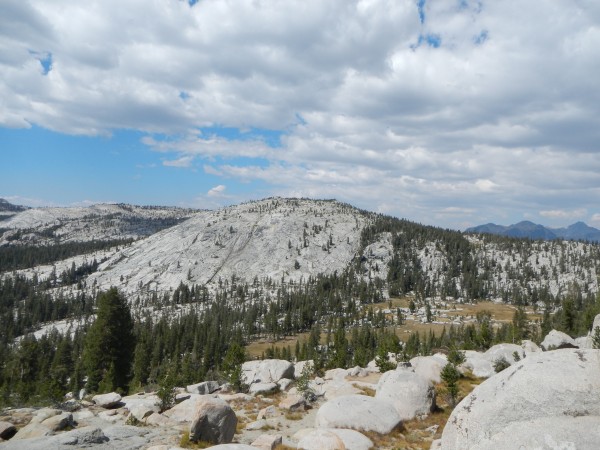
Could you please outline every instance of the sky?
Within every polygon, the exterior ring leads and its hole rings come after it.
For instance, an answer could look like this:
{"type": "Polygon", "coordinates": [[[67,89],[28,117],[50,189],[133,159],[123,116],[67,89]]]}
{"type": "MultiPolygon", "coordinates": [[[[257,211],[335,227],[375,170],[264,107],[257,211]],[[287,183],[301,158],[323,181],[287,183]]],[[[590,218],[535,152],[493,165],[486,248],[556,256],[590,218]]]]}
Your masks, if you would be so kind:
{"type": "Polygon", "coordinates": [[[0,5],[0,197],[27,206],[69,206],[108,202],[212,208],[273,196],[337,199],[365,209],[453,229],[491,222],[507,225],[525,220],[561,227],[579,220],[600,227],[600,3],[596,0],[230,0],[111,0],[76,2],[69,0],[1,0],[0,5]]]}

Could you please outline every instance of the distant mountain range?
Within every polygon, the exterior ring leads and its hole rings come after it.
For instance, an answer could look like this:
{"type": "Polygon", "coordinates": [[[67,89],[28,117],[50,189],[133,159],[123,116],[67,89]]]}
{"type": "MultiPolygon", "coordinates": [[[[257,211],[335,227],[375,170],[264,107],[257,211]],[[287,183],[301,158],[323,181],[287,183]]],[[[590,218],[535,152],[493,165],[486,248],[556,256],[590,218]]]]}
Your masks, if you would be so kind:
{"type": "Polygon", "coordinates": [[[583,222],[577,222],[565,228],[551,228],[528,221],[523,221],[512,225],[504,226],[490,223],[469,228],[464,232],[469,233],[484,233],[519,238],[539,239],[548,240],[560,239],[571,240],[583,240],[593,242],[600,242],[600,230],[589,226],[583,222]]]}

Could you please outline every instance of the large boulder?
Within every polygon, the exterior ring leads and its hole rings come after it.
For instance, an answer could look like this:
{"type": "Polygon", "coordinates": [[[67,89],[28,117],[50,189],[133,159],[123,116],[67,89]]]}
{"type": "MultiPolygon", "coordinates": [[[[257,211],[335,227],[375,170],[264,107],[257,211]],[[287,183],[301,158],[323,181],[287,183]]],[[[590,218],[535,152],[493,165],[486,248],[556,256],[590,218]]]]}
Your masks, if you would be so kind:
{"type": "Polygon", "coordinates": [[[595,449],[600,448],[600,435],[599,418],[587,416],[581,417],[547,417],[521,422],[513,422],[503,430],[479,442],[472,450],[492,449],[497,450],[512,450],[516,448],[514,443],[518,443],[520,449],[563,449],[567,450],[586,449],[595,449]]]}
{"type": "Polygon", "coordinates": [[[409,369],[400,368],[394,371],[389,371],[384,373],[378,382],[375,397],[377,399],[388,402],[393,405],[402,420],[407,420],[428,415],[435,407],[435,401],[436,395],[434,386],[431,382],[409,369]]]}
{"type": "Polygon", "coordinates": [[[160,412],[160,408],[161,400],[156,394],[137,394],[135,395],[127,396],[122,398],[121,401],[126,409],[130,411],[130,414],[138,420],[142,421],[152,414],[160,412]]]}
{"type": "Polygon", "coordinates": [[[493,365],[497,360],[505,359],[510,365],[514,364],[517,360],[521,360],[525,357],[525,353],[523,348],[520,345],[508,343],[501,343],[493,346],[485,352],[483,353],[483,357],[489,360],[493,365]]]}
{"type": "Polygon", "coordinates": [[[390,403],[371,397],[360,395],[350,395],[336,398],[323,404],[318,411],[316,417],[316,428],[346,428],[361,431],[374,431],[381,434],[387,434],[396,428],[401,424],[401,418],[395,408],[390,403]]]}
{"type": "Polygon", "coordinates": [[[201,396],[197,394],[191,394],[190,398],[181,402],[168,410],[164,411],[162,414],[168,418],[178,423],[187,422],[191,421],[199,405],[205,398],[205,396],[201,396]]]}
{"type": "Polygon", "coordinates": [[[104,408],[109,409],[114,408],[120,405],[122,398],[118,393],[112,392],[113,393],[102,394],[96,395],[92,397],[92,401],[97,405],[104,408]]]}
{"type": "Polygon", "coordinates": [[[215,444],[230,443],[235,433],[237,424],[237,418],[235,413],[231,407],[222,399],[208,397],[199,402],[190,426],[189,435],[191,441],[206,441],[215,444]]]}
{"type": "Polygon", "coordinates": [[[474,377],[481,378],[489,378],[495,374],[495,370],[491,361],[481,353],[476,351],[468,350],[464,352],[465,354],[465,362],[459,366],[459,370],[462,372],[471,372],[474,377]]]}
{"type": "Polygon", "coordinates": [[[47,427],[54,432],[63,430],[70,426],[74,426],[73,416],[71,413],[63,412],[63,413],[50,417],[41,422],[41,424],[47,427]]]}
{"type": "Polygon", "coordinates": [[[447,422],[442,435],[442,446],[444,450],[498,448],[594,448],[600,444],[600,440],[588,441],[587,446],[576,447],[572,446],[540,447],[526,445],[536,439],[543,439],[548,436],[547,442],[561,442],[559,430],[575,427],[569,435],[579,433],[583,436],[589,436],[589,421],[600,423],[600,350],[563,349],[551,352],[532,354],[479,385],[455,408],[447,422]],[[525,425],[529,422],[534,428],[525,425]],[[590,447],[589,442],[595,443],[590,447]]]}
{"type": "Polygon", "coordinates": [[[551,330],[541,343],[541,347],[546,351],[550,350],[566,348],[578,348],[575,342],[570,336],[563,332],[555,330],[551,330]]]}
{"type": "Polygon", "coordinates": [[[276,393],[279,389],[279,384],[272,382],[258,382],[250,385],[249,390],[249,394],[267,394],[265,395],[276,393]]]}
{"type": "Polygon", "coordinates": [[[432,356],[418,356],[411,359],[410,362],[414,372],[432,383],[441,383],[441,371],[447,363],[447,359],[445,355],[441,354],[437,354],[432,356]]]}
{"type": "Polygon", "coordinates": [[[542,350],[536,343],[530,340],[524,340],[521,342],[521,346],[526,356],[531,353],[535,353],[543,351],[542,350]]]}
{"type": "Polygon", "coordinates": [[[271,360],[249,361],[242,364],[242,380],[245,384],[250,385],[254,383],[276,383],[283,378],[293,378],[294,374],[294,365],[288,361],[284,360],[279,360],[269,359],[271,360]]]}
{"type": "Polygon", "coordinates": [[[304,361],[298,361],[298,362],[294,364],[294,378],[297,379],[301,376],[306,366],[311,373],[314,371],[314,361],[312,360],[306,360],[304,361]]]}

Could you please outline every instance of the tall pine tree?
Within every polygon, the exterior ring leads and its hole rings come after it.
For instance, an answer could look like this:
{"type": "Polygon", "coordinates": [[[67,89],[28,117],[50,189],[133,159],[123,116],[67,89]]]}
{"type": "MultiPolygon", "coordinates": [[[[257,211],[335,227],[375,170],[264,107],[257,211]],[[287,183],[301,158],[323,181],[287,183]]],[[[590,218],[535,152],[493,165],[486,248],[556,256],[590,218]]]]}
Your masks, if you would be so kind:
{"type": "Polygon", "coordinates": [[[120,294],[116,288],[112,288],[106,292],[99,294],[98,301],[97,320],[91,325],[86,338],[83,359],[85,370],[88,377],[87,386],[90,391],[113,391],[118,390],[126,392],[130,377],[135,345],[135,338],[133,332],[133,322],[130,310],[126,299],[120,294]]]}

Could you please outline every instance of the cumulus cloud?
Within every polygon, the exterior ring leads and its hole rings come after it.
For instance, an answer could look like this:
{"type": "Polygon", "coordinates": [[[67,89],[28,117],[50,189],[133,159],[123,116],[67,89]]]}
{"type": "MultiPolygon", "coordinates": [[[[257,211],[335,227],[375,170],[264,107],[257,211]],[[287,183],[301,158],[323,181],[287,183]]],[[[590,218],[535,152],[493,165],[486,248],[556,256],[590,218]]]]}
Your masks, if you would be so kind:
{"type": "Polygon", "coordinates": [[[205,0],[190,6],[188,2],[172,0],[157,2],[109,0],[82,4],[70,1],[34,2],[7,0],[0,2],[0,125],[8,127],[40,126],[70,134],[109,135],[116,129],[135,129],[149,134],[142,141],[153,151],[166,155],[162,165],[185,168],[200,160],[206,173],[234,180],[259,180],[270,186],[270,193],[339,198],[369,209],[384,211],[429,223],[460,226],[496,220],[507,215],[516,220],[538,210],[541,218],[557,219],[586,218],[600,194],[600,161],[597,157],[600,128],[600,71],[600,6],[592,0],[557,2],[553,0],[518,1],[466,0],[459,2],[426,1],[420,12],[415,0],[290,0],[285,2],[205,0]],[[233,137],[202,131],[215,127],[274,130],[282,134],[279,144],[273,145],[260,138],[233,137]]]}

